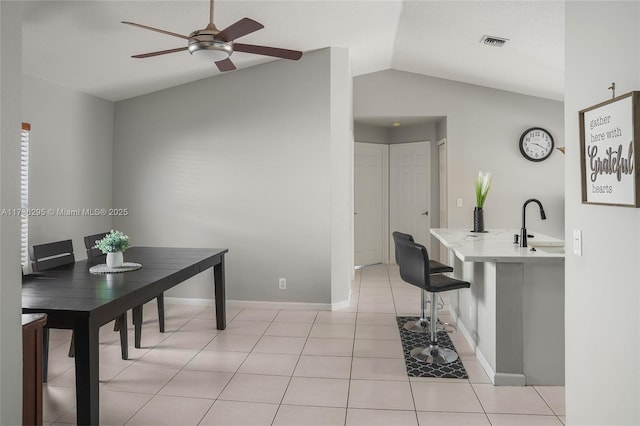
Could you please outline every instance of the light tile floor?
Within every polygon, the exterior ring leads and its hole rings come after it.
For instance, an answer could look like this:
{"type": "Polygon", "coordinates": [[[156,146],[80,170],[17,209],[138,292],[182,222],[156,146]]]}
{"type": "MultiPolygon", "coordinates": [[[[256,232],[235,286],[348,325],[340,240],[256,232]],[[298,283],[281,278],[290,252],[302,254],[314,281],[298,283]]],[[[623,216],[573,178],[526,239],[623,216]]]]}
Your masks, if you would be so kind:
{"type": "MultiPolygon", "coordinates": [[[[211,306],[166,305],[166,333],[158,333],[155,301],[145,306],[141,349],[129,348],[130,360],[121,360],[118,335],[109,323],[100,330],[101,423],[112,425],[472,425],[562,425],[565,420],[564,387],[493,387],[470,347],[458,332],[450,335],[469,374],[469,380],[410,378],[406,375],[399,335],[395,320],[396,315],[419,315],[419,289],[403,283],[394,265],[374,265],[357,271],[353,286],[351,307],[331,312],[227,308],[228,328],[224,331],[215,330],[215,311],[211,306]]],[[[74,364],[67,354],[70,335],[69,331],[51,330],[49,381],[44,387],[44,424],[75,424],[74,364]]],[[[441,318],[451,320],[443,311],[441,318]]]]}

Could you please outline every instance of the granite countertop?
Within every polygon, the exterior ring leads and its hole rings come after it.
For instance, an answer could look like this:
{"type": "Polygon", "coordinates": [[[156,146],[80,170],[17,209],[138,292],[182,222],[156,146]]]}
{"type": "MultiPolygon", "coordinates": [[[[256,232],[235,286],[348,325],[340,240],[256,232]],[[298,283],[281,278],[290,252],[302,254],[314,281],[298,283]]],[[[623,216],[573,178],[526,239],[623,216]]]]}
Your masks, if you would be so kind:
{"type": "Polygon", "coordinates": [[[521,262],[564,261],[564,241],[531,230],[527,233],[535,237],[529,237],[528,247],[524,248],[514,243],[514,234],[519,234],[519,230],[511,229],[490,229],[485,233],[477,233],[471,232],[467,229],[433,228],[430,233],[449,249],[453,251],[457,257],[463,261],[476,262],[521,262]]]}

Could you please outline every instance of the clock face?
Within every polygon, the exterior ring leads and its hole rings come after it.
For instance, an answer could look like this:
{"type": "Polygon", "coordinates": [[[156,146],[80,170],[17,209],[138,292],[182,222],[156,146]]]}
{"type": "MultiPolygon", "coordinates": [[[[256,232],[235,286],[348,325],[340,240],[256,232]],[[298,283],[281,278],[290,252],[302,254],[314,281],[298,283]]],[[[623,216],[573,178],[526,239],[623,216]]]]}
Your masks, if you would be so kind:
{"type": "Polygon", "coordinates": [[[535,127],[528,129],[522,134],[519,145],[520,151],[525,158],[531,161],[538,162],[547,159],[551,154],[554,148],[554,140],[550,133],[544,129],[535,127]]]}

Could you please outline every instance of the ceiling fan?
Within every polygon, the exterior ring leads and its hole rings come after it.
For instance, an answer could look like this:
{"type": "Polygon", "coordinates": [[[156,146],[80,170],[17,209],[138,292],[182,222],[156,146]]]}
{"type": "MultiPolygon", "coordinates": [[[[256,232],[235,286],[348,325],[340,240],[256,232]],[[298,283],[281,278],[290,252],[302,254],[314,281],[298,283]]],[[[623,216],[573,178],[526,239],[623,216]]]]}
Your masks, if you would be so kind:
{"type": "Polygon", "coordinates": [[[214,0],[210,0],[210,17],[209,24],[203,29],[194,31],[188,36],[183,35],[136,23],[124,21],[122,23],[188,40],[188,46],[131,56],[135,58],[146,58],[188,50],[192,55],[202,57],[213,61],[221,72],[237,69],[229,57],[235,52],[242,52],[263,55],[292,60],[297,60],[301,58],[302,52],[293,50],[264,46],[236,43],[235,40],[265,27],[263,25],[249,18],[243,18],[221,31],[214,25],[214,0]]]}

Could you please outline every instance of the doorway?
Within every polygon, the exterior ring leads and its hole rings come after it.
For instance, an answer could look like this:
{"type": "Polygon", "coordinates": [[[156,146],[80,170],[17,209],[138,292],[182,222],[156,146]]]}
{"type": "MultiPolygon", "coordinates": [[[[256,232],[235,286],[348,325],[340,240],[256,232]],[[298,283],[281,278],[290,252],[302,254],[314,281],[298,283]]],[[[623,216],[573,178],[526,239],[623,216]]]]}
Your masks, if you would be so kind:
{"type": "Polygon", "coordinates": [[[389,145],[365,143],[356,142],[354,152],[354,255],[354,265],[360,266],[383,263],[388,256],[385,246],[384,235],[388,234],[388,161],[389,145]]]}
{"type": "Polygon", "coordinates": [[[430,142],[416,142],[387,145],[363,143],[355,143],[354,192],[355,204],[354,229],[355,265],[360,266],[377,263],[386,263],[395,258],[395,252],[390,234],[392,229],[412,234],[416,241],[430,248],[430,142]]]}
{"type": "MultiPolygon", "coordinates": [[[[430,253],[430,242],[430,142],[415,142],[411,143],[394,144],[390,146],[390,189],[389,193],[390,207],[390,231],[398,231],[413,235],[416,242],[425,246],[430,253]]],[[[394,244],[389,244],[390,259],[395,259],[395,251],[394,244]]]]}

